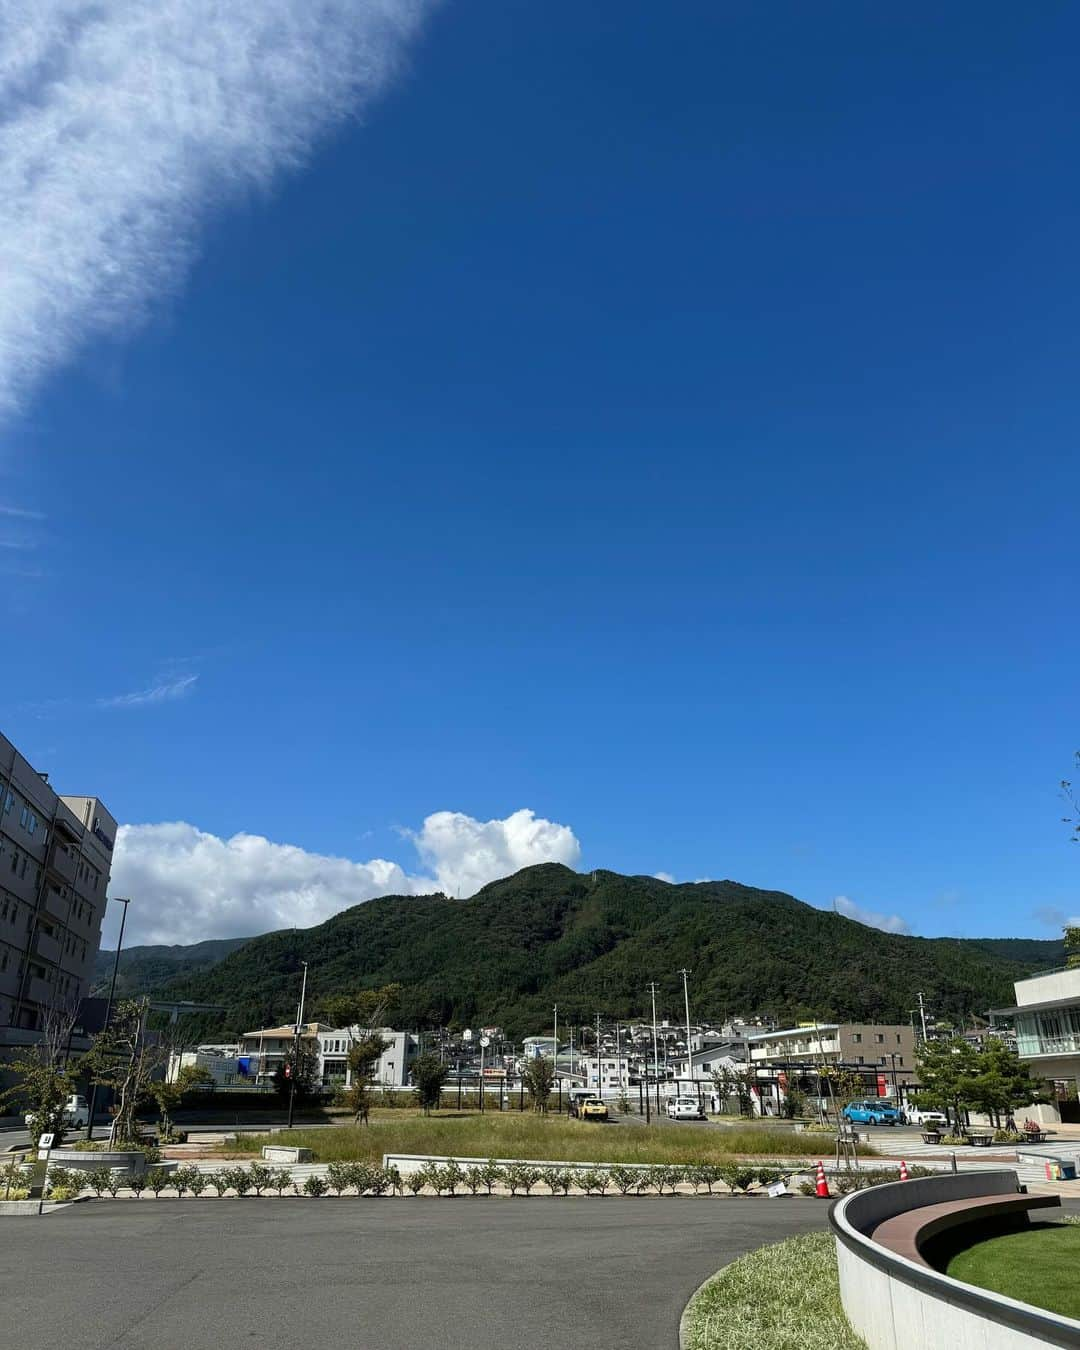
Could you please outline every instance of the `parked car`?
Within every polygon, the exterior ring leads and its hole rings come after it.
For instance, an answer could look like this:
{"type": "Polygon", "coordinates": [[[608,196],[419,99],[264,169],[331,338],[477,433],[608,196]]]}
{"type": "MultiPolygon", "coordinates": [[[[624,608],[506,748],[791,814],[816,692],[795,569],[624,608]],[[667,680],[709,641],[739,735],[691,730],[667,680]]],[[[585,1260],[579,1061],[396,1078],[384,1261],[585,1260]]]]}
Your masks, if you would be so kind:
{"type": "Polygon", "coordinates": [[[902,1113],[902,1118],[907,1123],[922,1126],[946,1126],[948,1122],[945,1113],[939,1110],[926,1108],[920,1108],[916,1106],[907,1106],[902,1113]]]}
{"type": "Polygon", "coordinates": [[[605,1121],[609,1118],[608,1108],[602,1100],[594,1097],[581,1100],[578,1106],[578,1114],[582,1120],[605,1121]]]}
{"type": "Polygon", "coordinates": [[[851,1123],[883,1124],[894,1125],[899,1124],[899,1114],[895,1106],[884,1100],[870,1099],[852,1102],[845,1106],[840,1114],[851,1123]]]}
{"type": "MultiPolygon", "coordinates": [[[[72,1128],[85,1127],[89,1122],[89,1109],[87,1099],[81,1095],[72,1095],[67,1100],[63,1109],[63,1119],[65,1127],[72,1128]]],[[[25,1113],[25,1122],[28,1128],[32,1129],[34,1124],[34,1113],[25,1113]]]]}
{"type": "Polygon", "coordinates": [[[668,1117],[673,1120],[702,1120],[707,1119],[698,1097],[676,1097],[668,1101],[666,1109],[668,1117]]]}

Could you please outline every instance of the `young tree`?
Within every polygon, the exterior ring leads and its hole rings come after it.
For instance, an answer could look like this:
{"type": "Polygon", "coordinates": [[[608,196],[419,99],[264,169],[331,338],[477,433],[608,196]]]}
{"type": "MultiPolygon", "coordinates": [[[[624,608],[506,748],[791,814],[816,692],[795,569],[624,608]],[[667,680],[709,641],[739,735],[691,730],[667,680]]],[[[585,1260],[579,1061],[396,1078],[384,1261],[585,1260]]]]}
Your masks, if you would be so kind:
{"type": "Polygon", "coordinates": [[[344,1029],[349,1041],[347,1060],[349,1071],[349,1084],[344,1093],[347,1106],[353,1112],[355,1124],[368,1123],[373,1097],[377,1064],[389,1044],[378,1032],[397,1003],[401,985],[389,984],[378,988],[360,990],[328,998],[322,1005],[322,1017],[332,1025],[344,1029]]]}
{"type": "Polygon", "coordinates": [[[157,1106],[159,1113],[158,1131],[162,1138],[168,1138],[171,1133],[171,1115],[180,1105],[185,1093],[195,1088],[208,1085],[213,1081],[211,1074],[204,1068],[193,1065],[187,1065],[180,1068],[173,1080],[169,1082],[164,1079],[153,1080],[148,1084],[147,1093],[157,1106]]]}
{"type": "Polygon", "coordinates": [[[21,1048],[7,1067],[16,1077],[15,1083],[0,1094],[0,1103],[18,1103],[27,1113],[32,1142],[36,1145],[42,1133],[52,1132],[58,1144],[64,1133],[64,1106],[74,1089],[69,1058],[69,1046],[78,1010],[77,1003],[56,1003],[46,1008],[40,1036],[34,1043],[21,1048]]]}
{"type": "Polygon", "coordinates": [[[82,1064],[89,1071],[93,1082],[112,1088],[116,1096],[116,1110],[109,1134],[112,1141],[131,1141],[137,1139],[136,1109],[147,1098],[149,1088],[157,1071],[168,1061],[169,1049],[165,1042],[147,1035],[145,1024],[149,1002],[146,998],[121,1002],[114,1008],[109,1027],[96,1036],[82,1064]]]}
{"type": "Polygon", "coordinates": [[[554,1061],[546,1056],[539,1056],[525,1060],[521,1073],[522,1083],[532,1105],[533,1110],[543,1114],[547,1112],[550,1097],[554,1087],[555,1071],[554,1061]]]}
{"type": "Polygon", "coordinates": [[[413,1085],[418,1103],[426,1115],[439,1105],[442,1088],[448,1075],[448,1068],[435,1054],[425,1053],[413,1061],[411,1073],[413,1085]]]}

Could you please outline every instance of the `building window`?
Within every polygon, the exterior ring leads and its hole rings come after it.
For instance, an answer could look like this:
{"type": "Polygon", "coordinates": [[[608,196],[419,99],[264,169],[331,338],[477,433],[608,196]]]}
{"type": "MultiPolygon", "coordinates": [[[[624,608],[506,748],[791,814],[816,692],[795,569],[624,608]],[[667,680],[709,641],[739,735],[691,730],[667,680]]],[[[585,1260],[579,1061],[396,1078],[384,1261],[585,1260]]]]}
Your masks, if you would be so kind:
{"type": "Polygon", "coordinates": [[[856,1063],[860,1065],[864,1064],[864,1056],[856,1056],[856,1063]]]}
{"type": "Polygon", "coordinates": [[[858,1044],[862,1042],[862,1033],[852,1033],[852,1042],[858,1044]]]}
{"type": "Polygon", "coordinates": [[[879,1044],[883,1044],[885,1039],[884,1033],[875,1033],[875,1042],[879,1044]]]}

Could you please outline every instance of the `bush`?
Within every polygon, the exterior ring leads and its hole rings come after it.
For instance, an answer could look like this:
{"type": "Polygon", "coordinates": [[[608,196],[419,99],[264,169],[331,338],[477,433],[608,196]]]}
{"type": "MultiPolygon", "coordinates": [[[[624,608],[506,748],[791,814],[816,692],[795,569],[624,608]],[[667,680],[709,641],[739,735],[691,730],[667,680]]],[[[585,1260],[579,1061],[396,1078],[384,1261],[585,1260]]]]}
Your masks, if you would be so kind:
{"type": "Polygon", "coordinates": [[[756,1178],[756,1169],[740,1163],[722,1164],[719,1170],[721,1179],[729,1186],[729,1190],[733,1194],[737,1191],[745,1194],[756,1178]]]}
{"type": "Polygon", "coordinates": [[[400,1189],[400,1177],[396,1169],[379,1167],[366,1168],[366,1176],[364,1190],[374,1196],[380,1196],[392,1190],[400,1189]]]}
{"type": "Polygon", "coordinates": [[[284,1191],[292,1186],[292,1176],[289,1168],[281,1168],[274,1171],[272,1185],[280,1198],[284,1191]]]}
{"type": "Polygon", "coordinates": [[[464,1181],[464,1173],[457,1161],[451,1160],[441,1170],[440,1180],[442,1189],[452,1196],[456,1195],[457,1188],[464,1181]]]}
{"type": "Polygon", "coordinates": [[[636,1173],[629,1168],[620,1165],[611,1168],[609,1175],[612,1183],[621,1195],[625,1196],[634,1186],[637,1180],[636,1173]]]}
{"type": "Polygon", "coordinates": [[[250,1191],[252,1184],[251,1174],[248,1168],[239,1166],[226,1169],[230,1187],[236,1192],[238,1197],[243,1197],[250,1191]]]}
{"type": "Polygon", "coordinates": [[[86,1186],[85,1174],[77,1169],[70,1169],[58,1166],[53,1166],[48,1169],[47,1178],[48,1188],[47,1193],[49,1198],[55,1200],[68,1200],[77,1197],[86,1186]]]}
{"type": "Polygon", "coordinates": [[[653,1169],[648,1167],[642,1167],[637,1173],[635,1185],[637,1193],[639,1196],[655,1185],[655,1178],[653,1175],[653,1169]]]}
{"type": "Polygon", "coordinates": [[[576,1178],[577,1185],[588,1195],[601,1190],[602,1185],[606,1190],[607,1178],[600,1171],[592,1169],[577,1173],[576,1178]]]}
{"type": "Polygon", "coordinates": [[[491,1196],[494,1186],[501,1183],[505,1180],[504,1168],[493,1159],[489,1159],[487,1163],[481,1168],[483,1182],[487,1189],[487,1193],[491,1196]]]}
{"type": "Polygon", "coordinates": [[[323,1196],[327,1190],[327,1183],[325,1179],[317,1174],[312,1173],[305,1180],[303,1184],[303,1190],[304,1194],[310,1197],[317,1198],[323,1196]]]}
{"type": "Polygon", "coordinates": [[[423,1189],[427,1181],[426,1169],[422,1167],[413,1170],[406,1175],[405,1179],[405,1186],[413,1196],[417,1196],[423,1189]]]}
{"type": "Polygon", "coordinates": [[[105,1165],[93,1169],[86,1174],[86,1181],[90,1189],[94,1191],[95,1195],[99,1198],[111,1187],[112,1175],[111,1169],[105,1165]]]}
{"type": "Polygon", "coordinates": [[[155,1199],[159,1197],[161,1192],[171,1184],[171,1178],[169,1173],[166,1169],[159,1167],[154,1167],[146,1175],[146,1185],[154,1193],[155,1199]]]}
{"type": "Polygon", "coordinates": [[[532,1188],[544,1179],[544,1170],[534,1167],[522,1166],[519,1178],[521,1187],[527,1197],[531,1192],[532,1188]]]}
{"type": "Polygon", "coordinates": [[[126,1180],[126,1186],[135,1195],[136,1199],[140,1198],[142,1193],[146,1186],[146,1179],[145,1174],[129,1174],[126,1180]]]}
{"type": "Polygon", "coordinates": [[[656,1175],[655,1180],[657,1185],[658,1193],[662,1195],[665,1184],[672,1195],[680,1183],[685,1179],[686,1169],[679,1166],[662,1166],[654,1169],[656,1175]]]}
{"type": "Polygon", "coordinates": [[[475,1196],[484,1185],[483,1170],[482,1166],[474,1166],[468,1168],[465,1175],[465,1184],[471,1194],[475,1196]]]}
{"type": "Polygon", "coordinates": [[[262,1163],[256,1162],[251,1165],[248,1172],[249,1184],[257,1196],[261,1196],[262,1192],[272,1185],[274,1173],[272,1169],[262,1163]]]}
{"type": "Polygon", "coordinates": [[[340,1197],[344,1191],[355,1186],[359,1194],[362,1189],[362,1177],[358,1176],[358,1164],[344,1162],[332,1162],[328,1165],[327,1174],[328,1186],[340,1197]]]}
{"type": "Polygon", "coordinates": [[[527,1169],[518,1163],[513,1163],[504,1168],[503,1180],[508,1187],[512,1196],[516,1195],[518,1190],[522,1185],[522,1178],[527,1169]]]}
{"type": "Polygon", "coordinates": [[[233,1169],[220,1169],[211,1175],[210,1181],[219,1198],[224,1196],[231,1186],[232,1176],[233,1169]]]}
{"type": "Polygon", "coordinates": [[[195,1198],[199,1198],[206,1189],[209,1183],[209,1178],[199,1170],[196,1166],[192,1165],[187,1171],[187,1188],[195,1198]]]}
{"type": "Polygon", "coordinates": [[[179,1167],[172,1175],[172,1186],[176,1190],[178,1198],[182,1198],[188,1188],[188,1184],[190,1177],[189,1169],[185,1167],[179,1167]]]}

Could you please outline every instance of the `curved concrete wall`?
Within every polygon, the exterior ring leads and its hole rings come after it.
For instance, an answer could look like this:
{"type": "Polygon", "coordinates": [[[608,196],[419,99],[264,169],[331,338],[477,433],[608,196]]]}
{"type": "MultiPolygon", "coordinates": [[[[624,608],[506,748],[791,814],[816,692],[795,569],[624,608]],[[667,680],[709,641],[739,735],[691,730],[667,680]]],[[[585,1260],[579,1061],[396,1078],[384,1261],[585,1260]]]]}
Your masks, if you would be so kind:
{"type": "Polygon", "coordinates": [[[1049,1346],[1080,1348],[1080,1323],[963,1283],[901,1257],[874,1242],[868,1235],[885,1219],[927,1205],[982,1195],[1017,1193],[1016,1173],[1004,1170],[943,1175],[890,1184],[851,1194],[835,1203],[829,1215],[836,1240],[842,1301],[849,1321],[871,1350],[1032,1350],[1049,1346]]]}

